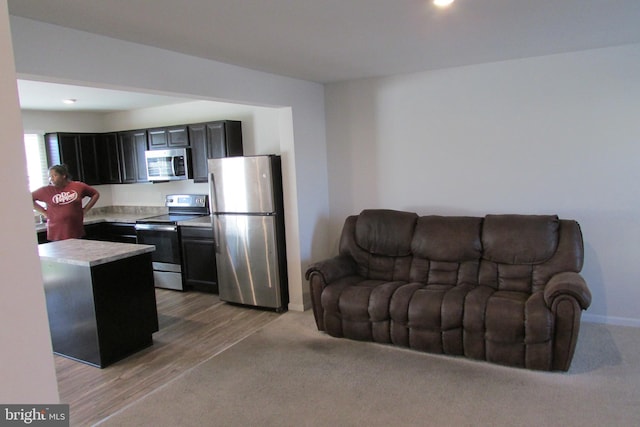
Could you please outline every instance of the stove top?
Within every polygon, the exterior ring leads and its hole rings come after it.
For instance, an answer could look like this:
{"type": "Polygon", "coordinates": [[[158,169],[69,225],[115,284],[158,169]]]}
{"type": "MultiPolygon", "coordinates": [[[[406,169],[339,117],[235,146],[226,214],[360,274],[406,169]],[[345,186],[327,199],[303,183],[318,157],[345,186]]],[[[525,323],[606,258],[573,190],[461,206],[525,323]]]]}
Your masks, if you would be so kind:
{"type": "Polygon", "coordinates": [[[139,219],[135,223],[144,224],[175,224],[180,221],[185,221],[208,215],[209,215],[208,196],[200,194],[176,194],[165,196],[165,206],[168,207],[168,213],[166,214],[139,219]]]}
{"type": "Polygon", "coordinates": [[[197,214],[175,213],[166,214],[144,218],[137,220],[136,223],[170,223],[174,224],[180,221],[185,221],[193,219],[207,215],[205,214],[197,214]]]}

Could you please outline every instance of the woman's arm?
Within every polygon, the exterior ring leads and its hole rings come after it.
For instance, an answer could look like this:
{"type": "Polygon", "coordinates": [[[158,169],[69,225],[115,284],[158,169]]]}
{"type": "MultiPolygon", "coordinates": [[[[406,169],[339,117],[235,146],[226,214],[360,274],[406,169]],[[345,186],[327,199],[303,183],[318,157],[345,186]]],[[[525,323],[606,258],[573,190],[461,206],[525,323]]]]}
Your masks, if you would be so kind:
{"type": "Polygon", "coordinates": [[[83,208],[83,213],[85,213],[85,214],[95,205],[98,200],[100,196],[100,194],[96,189],[95,192],[87,203],[83,208]]]}
{"type": "Polygon", "coordinates": [[[33,209],[42,215],[46,218],[47,216],[47,211],[45,207],[39,203],[38,204],[39,199],[32,192],[33,208],[33,209]]]}

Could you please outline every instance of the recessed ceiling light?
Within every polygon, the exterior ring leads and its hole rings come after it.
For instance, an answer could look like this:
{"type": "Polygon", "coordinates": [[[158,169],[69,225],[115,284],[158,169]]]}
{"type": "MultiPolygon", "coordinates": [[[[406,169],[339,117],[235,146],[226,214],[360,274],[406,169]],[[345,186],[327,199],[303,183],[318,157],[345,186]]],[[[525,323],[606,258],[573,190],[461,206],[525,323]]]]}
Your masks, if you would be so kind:
{"type": "Polygon", "coordinates": [[[453,0],[433,0],[433,4],[438,7],[444,8],[450,5],[455,1],[453,0]]]}
{"type": "Polygon", "coordinates": [[[68,104],[73,104],[77,102],[77,99],[65,99],[64,98],[63,103],[68,104]]]}

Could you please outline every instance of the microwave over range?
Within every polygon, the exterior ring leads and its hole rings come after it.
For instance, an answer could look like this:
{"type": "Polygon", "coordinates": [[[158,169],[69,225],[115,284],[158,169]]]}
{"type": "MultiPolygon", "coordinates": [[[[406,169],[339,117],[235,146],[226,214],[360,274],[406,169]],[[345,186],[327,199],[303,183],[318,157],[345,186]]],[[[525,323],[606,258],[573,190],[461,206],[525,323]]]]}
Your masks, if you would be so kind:
{"type": "Polygon", "coordinates": [[[155,150],[145,151],[145,158],[148,180],[154,182],[181,180],[192,179],[192,173],[190,153],[190,148],[176,148],[178,149],[155,150]]]}

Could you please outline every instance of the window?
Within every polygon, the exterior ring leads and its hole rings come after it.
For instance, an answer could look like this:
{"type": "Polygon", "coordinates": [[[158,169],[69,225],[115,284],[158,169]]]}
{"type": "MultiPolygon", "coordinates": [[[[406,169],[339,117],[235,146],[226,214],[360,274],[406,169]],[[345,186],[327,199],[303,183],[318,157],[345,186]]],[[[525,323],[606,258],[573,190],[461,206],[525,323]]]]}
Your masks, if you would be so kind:
{"type": "Polygon", "coordinates": [[[38,134],[24,134],[24,140],[27,162],[27,168],[29,183],[30,192],[36,189],[48,184],[48,171],[43,136],[38,134]]]}

